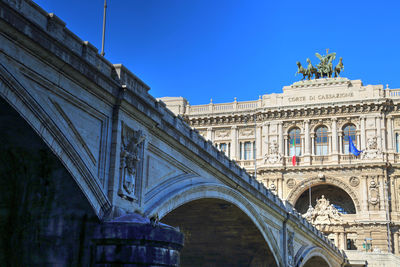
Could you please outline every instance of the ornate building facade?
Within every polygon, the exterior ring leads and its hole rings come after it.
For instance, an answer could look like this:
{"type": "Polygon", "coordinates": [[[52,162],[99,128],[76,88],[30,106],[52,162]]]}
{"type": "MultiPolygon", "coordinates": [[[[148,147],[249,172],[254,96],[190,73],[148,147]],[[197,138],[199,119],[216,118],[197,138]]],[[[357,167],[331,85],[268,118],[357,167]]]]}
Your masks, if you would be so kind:
{"type": "Polygon", "coordinates": [[[191,106],[183,97],[166,97],[161,99],[174,113],[183,116],[187,122],[201,134],[212,142],[222,151],[283,199],[287,200],[304,216],[312,222],[352,258],[356,259],[359,252],[399,254],[400,194],[400,89],[390,89],[381,85],[363,85],[362,81],[343,78],[321,78],[314,80],[305,80],[283,87],[283,93],[264,95],[253,101],[225,103],[191,106]],[[357,157],[349,152],[352,144],[363,152],[357,157]]]}

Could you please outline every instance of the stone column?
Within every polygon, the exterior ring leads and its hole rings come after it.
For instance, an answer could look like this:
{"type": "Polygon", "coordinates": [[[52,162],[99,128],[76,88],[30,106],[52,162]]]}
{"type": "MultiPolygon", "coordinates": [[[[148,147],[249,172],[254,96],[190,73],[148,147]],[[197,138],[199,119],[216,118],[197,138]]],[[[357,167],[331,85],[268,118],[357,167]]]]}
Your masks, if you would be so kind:
{"type": "Polygon", "coordinates": [[[240,160],[244,159],[244,149],[243,142],[239,142],[240,146],[239,155],[240,153],[239,158],[240,160]]]}
{"type": "Polygon", "coordinates": [[[347,243],[346,236],[344,232],[340,232],[340,240],[341,240],[339,248],[344,250],[347,249],[347,243]]]}
{"type": "Polygon", "coordinates": [[[340,244],[339,239],[339,234],[337,231],[335,234],[335,246],[339,248],[340,250],[341,248],[339,246],[339,242],[340,244]]]}
{"type": "Polygon", "coordinates": [[[304,122],[304,139],[305,149],[304,154],[305,156],[309,156],[310,154],[310,141],[311,139],[309,127],[309,123],[310,121],[306,119],[304,122]]]}
{"type": "Polygon", "coordinates": [[[362,195],[362,207],[361,207],[364,212],[367,212],[368,210],[368,189],[367,180],[368,176],[366,175],[362,175],[361,177],[362,195]]]}
{"type": "Polygon", "coordinates": [[[235,125],[234,124],[231,128],[231,144],[232,142],[231,151],[231,155],[232,159],[237,160],[239,159],[239,146],[238,141],[237,126],[235,125]]]}
{"type": "Polygon", "coordinates": [[[360,122],[361,128],[360,133],[361,141],[360,145],[360,149],[365,149],[366,147],[366,137],[365,124],[365,120],[366,120],[365,116],[361,116],[360,118],[360,122]]]}
{"type": "Polygon", "coordinates": [[[263,156],[269,152],[268,150],[269,140],[269,124],[268,122],[264,122],[262,132],[263,130],[262,145],[262,156],[263,156]]]}
{"type": "Polygon", "coordinates": [[[286,134],[284,137],[284,147],[283,151],[284,149],[284,154],[282,155],[287,156],[289,155],[289,150],[288,146],[289,148],[288,141],[288,137],[286,134]]]}
{"type": "Polygon", "coordinates": [[[377,138],[377,145],[378,149],[382,150],[383,148],[382,149],[382,144],[381,127],[381,121],[380,116],[379,116],[375,118],[377,131],[376,130],[377,138]]]}
{"type": "Polygon", "coordinates": [[[386,129],[387,129],[385,125],[385,117],[384,115],[380,118],[381,130],[381,134],[382,146],[382,150],[383,152],[387,152],[387,140],[386,129]]]}
{"type": "Polygon", "coordinates": [[[207,130],[207,139],[211,141],[214,141],[212,127],[208,127],[207,130]]]}
{"type": "Polygon", "coordinates": [[[393,235],[394,239],[393,244],[394,242],[394,254],[399,254],[399,232],[395,232],[393,235]]]}
{"type": "Polygon", "coordinates": [[[93,252],[90,266],[132,266],[130,263],[134,262],[140,266],[179,266],[180,250],[182,249],[184,237],[182,233],[175,229],[161,224],[155,227],[151,224],[150,220],[135,213],[119,217],[110,221],[104,222],[93,228],[93,236],[91,239],[93,246],[93,252]]]}
{"type": "Polygon", "coordinates": [[[342,154],[343,154],[343,134],[341,130],[338,134],[339,142],[339,153],[342,154]]]}
{"type": "Polygon", "coordinates": [[[315,143],[314,139],[315,139],[314,135],[312,132],[311,139],[311,155],[315,155],[315,143]]]}
{"type": "Polygon", "coordinates": [[[262,128],[261,126],[257,126],[256,129],[256,137],[255,135],[256,143],[256,156],[257,158],[261,158],[263,154],[262,153],[262,142],[263,144],[262,137],[262,128]]]}
{"type": "Polygon", "coordinates": [[[284,150],[283,149],[284,145],[283,136],[283,124],[284,123],[280,122],[278,124],[278,132],[279,136],[278,137],[279,153],[282,155],[284,154],[284,150]]]}
{"type": "Polygon", "coordinates": [[[279,178],[277,182],[278,184],[278,195],[282,200],[283,198],[283,174],[281,178],[280,176],[280,180],[279,178]]]}
{"type": "Polygon", "coordinates": [[[387,143],[387,147],[388,151],[393,152],[393,133],[393,117],[391,116],[387,116],[386,125],[387,123],[386,129],[387,127],[387,139],[388,137],[387,143]]]}
{"type": "Polygon", "coordinates": [[[338,152],[337,146],[338,142],[337,124],[337,118],[332,118],[332,152],[333,154],[337,154],[338,152]]]}

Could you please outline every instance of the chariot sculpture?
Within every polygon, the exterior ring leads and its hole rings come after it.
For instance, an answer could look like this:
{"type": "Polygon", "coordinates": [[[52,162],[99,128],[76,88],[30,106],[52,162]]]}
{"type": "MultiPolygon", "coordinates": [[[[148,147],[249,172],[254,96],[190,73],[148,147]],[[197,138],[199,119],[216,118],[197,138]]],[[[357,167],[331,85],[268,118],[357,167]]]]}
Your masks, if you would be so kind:
{"type": "Polygon", "coordinates": [[[326,55],[321,55],[318,53],[315,54],[320,60],[316,67],[313,66],[310,59],[308,57],[307,60],[308,65],[305,69],[298,60],[297,62],[298,70],[295,75],[302,74],[303,76],[302,80],[307,79],[307,80],[323,78],[332,78],[332,74],[334,74],[334,77],[340,77],[340,72],[344,69],[342,57],[340,57],[339,62],[334,68],[333,63],[336,57],[336,53],[329,53],[329,49],[326,50],[326,55]]]}

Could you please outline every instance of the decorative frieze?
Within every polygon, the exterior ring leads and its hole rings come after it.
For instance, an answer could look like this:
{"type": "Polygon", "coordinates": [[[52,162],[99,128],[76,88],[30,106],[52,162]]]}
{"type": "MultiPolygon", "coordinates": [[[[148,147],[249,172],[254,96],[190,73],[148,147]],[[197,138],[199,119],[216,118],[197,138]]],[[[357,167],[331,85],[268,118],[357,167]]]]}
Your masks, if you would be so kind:
{"type": "Polygon", "coordinates": [[[216,139],[225,139],[230,137],[230,134],[231,130],[227,129],[220,129],[222,130],[217,130],[215,131],[215,135],[216,139]]]}

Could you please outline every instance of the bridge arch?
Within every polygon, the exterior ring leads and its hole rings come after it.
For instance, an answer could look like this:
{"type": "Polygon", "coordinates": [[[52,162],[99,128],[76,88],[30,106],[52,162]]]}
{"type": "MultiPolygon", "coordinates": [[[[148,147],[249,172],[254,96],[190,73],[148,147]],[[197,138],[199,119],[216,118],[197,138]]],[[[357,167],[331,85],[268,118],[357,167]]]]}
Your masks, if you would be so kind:
{"type": "Polygon", "coordinates": [[[56,121],[44,107],[33,97],[29,83],[14,67],[10,65],[6,67],[0,61],[0,97],[4,99],[31,127],[57,157],[74,179],[99,218],[102,218],[111,208],[111,204],[99,185],[96,177],[85,164],[76,150],[68,139],[65,133],[60,128],[56,121]]]}
{"type": "Polygon", "coordinates": [[[295,267],[311,267],[315,266],[324,267],[331,267],[335,264],[330,262],[330,257],[322,248],[314,246],[303,246],[298,252],[295,257],[295,267]]]}
{"type": "Polygon", "coordinates": [[[323,179],[317,177],[312,178],[303,181],[290,192],[287,198],[287,200],[295,206],[296,203],[302,194],[311,186],[311,188],[321,185],[331,185],[339,188],[345,192],[349,196],[353,202],[355,207],[355,213],[359,213],[361,209],[359,200],[356,194],[352,188],[341,180],[331,177],[327,177],[323,179]]]}
{"type": "MultiPolygon", "coordinates": [[[[253,205],[242,195],[237,191],[224,185],[213,183],[204,183],[189,187],[183,188],[171,194],[168,194],[168,197],[162,201],[157,201],[161,205],[154,205],[145,211],[146,214],[152,214],[157,213],[163,223],[163,217],[167,218],[169,214],[192,203],[207,204],[213,203],[217,205],[230,205],[244,214],[255,227],[262,236],[263,240],[266,244],[274,259],[276,266],[284,266],[277,240],[276,240],[261,216],[253,205]]],[[[172,225],[169,219],[166,223],[172,225]]]]}

